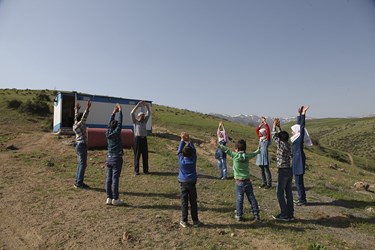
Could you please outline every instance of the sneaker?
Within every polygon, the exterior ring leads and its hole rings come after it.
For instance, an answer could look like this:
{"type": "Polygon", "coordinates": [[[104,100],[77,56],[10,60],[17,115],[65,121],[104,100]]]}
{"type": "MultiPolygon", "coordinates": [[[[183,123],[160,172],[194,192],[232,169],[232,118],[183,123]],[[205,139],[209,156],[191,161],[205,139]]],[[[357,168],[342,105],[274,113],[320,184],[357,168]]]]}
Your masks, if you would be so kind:
{"type": "Polygon", "coordinates": [[[258,222],[261,222],[260,216],[258,215],[254,215],[254,220],[258,222]]]}
{"type": "Polygon", "coordinates": [[[88,185],[84,183],[80,185],[81,184],[75,183],[74,184],[75,189],[76,188],[85,189],[89,189],[90,187],[88,185]]]}
{"type": "Polygon", "coordinates": [[[187,222],[184,221],[180,221],[180,225],[184,228],[188,227],[187,226],[187,222]]]}
{"type": "Polygon", "coordinates": [[[295,219],[296,218],[292,215],[290,216],[288,216],[289,221],[294,221],[295,219]]]}
{"type": "Polygon", "coordinates": [[[298,206],[303,206],[307,204],[307,202],[306,201],[302,201],[298,200],[293,202],[298,206]]]}
{"type": "Polygon", "coordinates": [[[124,204],[124,201],[120,199],[112,199],[112,205],[118,206],[124,204]]]}
{"type": "Polygon", "coordinates": [[[140,175],[139,172],[135,172],[134,174],[135,176],[140,175]]]}
{"type": "Polygon", "coordinates": [[[222,179],[220,180],[223,180],[228,179],[226,178],[228,177],[224,176],[220,178],[222,179]]]}
{"type": "Polygon", "coordinates": [[[107,198],[106,201],[106,205],[112,205],[112,199],[111,198],[107,198]]]}
{"type": "Polygon", "coordinates": [[[242,217],[237,215],[234,216],[235,220],[240,221],[242,221],[242,217]]]}
{"type": "Polygon", "coordinates": [[[263,188],[265,189],[269,189],[273,187],[270,185],[267,185],[263,188]]]}
{"type": "Polygon", "coordinates": [[[288,216],[285,216],[281,214],[279,214],[275,216],[272,216],[273,219],[278,220],[285,221],[289,221],[290,220],[288,216]]]}
{"type": "Polygon", "coordinates": [[[263,184],[258,187],[260,188],[265,188],[267,186],[264,182],[263,184]]]}
{"type": "Polygon", "coordinates": [[[202,226],[204,224],[202,222],[198,221],[194,221],[193,223],[193,227],[197,228],[198,227],[202,226]]]}

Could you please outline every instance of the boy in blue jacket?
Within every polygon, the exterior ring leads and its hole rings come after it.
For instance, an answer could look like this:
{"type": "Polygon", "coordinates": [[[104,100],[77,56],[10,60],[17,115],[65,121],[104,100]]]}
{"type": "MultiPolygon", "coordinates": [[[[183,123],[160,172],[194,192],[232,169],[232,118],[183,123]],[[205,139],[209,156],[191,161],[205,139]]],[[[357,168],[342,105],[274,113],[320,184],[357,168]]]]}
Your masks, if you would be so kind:
{"type": "Polygon", "coordinates": [[[198,218],[197,198],[196,185],[197,176],[196,169],[196,161],[197,159],[196,150],[193,143],[190,140],[189,134],[185,132],[181,132],[181,139],[178,150],[179,170],[178,180],[180,184],[181,192],[182,214],[182,220],[180,221],[180,225],[185,228],[188,224],[187,225],[188,217],[188,202],[190,201],[191,216],[193,221],[193,226],[197,227],[201,224],[198,218]]]}

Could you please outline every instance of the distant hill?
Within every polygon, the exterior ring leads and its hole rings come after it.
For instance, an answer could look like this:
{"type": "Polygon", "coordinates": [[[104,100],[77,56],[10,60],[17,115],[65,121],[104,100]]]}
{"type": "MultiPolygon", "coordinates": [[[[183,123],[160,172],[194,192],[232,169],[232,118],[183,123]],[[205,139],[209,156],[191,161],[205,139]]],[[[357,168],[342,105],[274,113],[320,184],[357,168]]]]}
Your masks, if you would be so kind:
{"type": "MultiPolygon", "coordinates": [[[[213,116],[219,117],[219,118],[234,122],[241,123],[239,124],[249,125],[258,126],[261,121],[261,117],[256,115],[243,115],[243,114],[231,116],[232,115],[214,114],[210,114],[213,116]]],[[[291,117],[289,118],[279,118],[282,125],[283,124],[288,123],[296,120],[296,117],[291,117]]],[[[274,119],[270,117],[266,117],[267,121],[268,124],[272,124],[273,120],[274,119]]]]}

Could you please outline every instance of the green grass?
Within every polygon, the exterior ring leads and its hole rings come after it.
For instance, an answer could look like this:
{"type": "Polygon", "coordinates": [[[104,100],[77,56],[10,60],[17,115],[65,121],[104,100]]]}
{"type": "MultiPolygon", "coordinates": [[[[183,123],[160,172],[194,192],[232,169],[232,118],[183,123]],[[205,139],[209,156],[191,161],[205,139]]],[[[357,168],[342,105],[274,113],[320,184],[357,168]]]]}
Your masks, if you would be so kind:
{"type": "MultiPolygon", "coordinates": [[[[94,188],[88,192],[71,188],[74,179],[76,167],[76,158],[73,146],[63,145],[59,137],[51,135],[50,141],[61,145],[61,152],[49,153],[37,150],[9,152],[16,165],[27,165],[39,180],[27,191],[32,197],[32,204],[27,204],[31,214],[45,213],[54,215],[59,207],[58,201],[49,202],[52,196],[76,204],[91,202],[90,206],[82,208],[80,204],[77,209],[82,209],[82,218],[97,229],[116,218],[120,218],[120,223],[109,223],[105,230],[114,234],[114,241],[118,241],[126,230],[134,239],[128,243],[118,243],[117,248],[234,249],[263,248],[323,249],[363,248],[362,242],[352,243],[343,236],[348,232],[354,236],[359,235],[370,238],[374,235],[374,216],[363,212],[369,207],[375,207],[374,198],[368,193],[355,191],[352,186],[357,181],[366,181],[373,184],[373,176],[363,168],[356,167],[360,159],[353,155],[355,165],[351,165],[349,157],[344,148],[330,147],[325,141],[328,136],[334,141],[344,130],[357,131],[358,126],[371,128],[371,119],[363,121],[359,119],[329,119],[318,121],[307,121],[309,130],[313,138],[319,138],[319,145],[306,149],[308,168],[306,174],[306,185],[308,189],[309,202],[317,204],[309,207],[295,207],[298,220],[292,223],[279,223],[272,220],[270,216],[279,212],[275,191],[259,189],[259,168],[254,165],[255,159],[251,161],[250,168],[254,189],[264,221],[262,225],[253,224],[249,204],[245,202],[245,223],[236,223],[233,218],[235,203],[234,182],[230,180],[222,181],[217,179],[218,169],[209,140],[216,137],[216,130],[220,119],[208,115],[153,104],[154,134],[148,137],[151,175],[133,176],[133,151],[125,150],[123,170],[120,185],[120,195],[126,199],[126,206],[119,208],[101,206],[105,197],[105,172],[106,150],[90,150],[85,182],[94,188]],[[207,225],[197,230],[190,228],[182,231],[177,225],[180,214],[180,192],[177,180],[178,166],[176,154],[179,138],[179,134],[183,131],[189,132],[199,151],[197,167],[199,176],[197,184],[199,215],[207,225]],[[44,178],[66,185],[62,187],[55,186],[45,187],[44,178]],[[87,198],[95,196],[95,201],[87,198]]],[[[17,132],[43,134],[43,124],[50,118],[30,117],[15,110],[10,110],[5,107],[5,101],[1,99],[0,107],[1,115],[8,120],[0,125],[3,130],[13,130],[0,133],[0,143],[11,141],[18,136],[17,132]]],[[[65,245],[87,234],[97,235],[89,228],[83,228],[68,230],[66,237],[58,238],[56,234],[64,224],[73,223],[56,217],[43,229],[55,237],[56,241],[47,241],[45,246],[53,248],[70,247],[65,245]]],[[[256,128],[225,121],[225,127],[233,141],[243,138],[248,142],[249,152],[257,147],[256,128]]],[[[37,91],[0,90],[0,97],[27,99],[36,95],[37,91]]],[[[273,161],[271,169],[275,186],[277,178],[275,163],[275,145],[271,145],[270,150],[273,161]]],[[[9,179],[1,184],[6,186],[15,180],[9,179]]],[[[228,165],[230,177],[232,174],[230,159],[228,165]]],[[[228,147],[233,148],[234,143],[229,143],[228,147]]],[[[87,242],[82,239],[82,247],[87,242]]]]}

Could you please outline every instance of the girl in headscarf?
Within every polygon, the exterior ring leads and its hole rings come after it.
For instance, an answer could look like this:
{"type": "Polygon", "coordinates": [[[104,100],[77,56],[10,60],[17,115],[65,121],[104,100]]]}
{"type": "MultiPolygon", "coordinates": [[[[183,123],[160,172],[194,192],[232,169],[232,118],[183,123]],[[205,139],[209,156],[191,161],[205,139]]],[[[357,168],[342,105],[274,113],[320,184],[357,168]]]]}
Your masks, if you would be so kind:
{"type": "Polygon", "coordinates": [[[269,169],[270,159],[269,160],[268,148],[271,142],[270,137],[270,130],[265,117],[262,117],[262,121],[256,129],[256,134],[258,135],[259,141],[260,150],[260,154],[257,155],[256,164],[256,165],[260,167],[262,180],[262,184],[258,187],[268,189],[272,187],[272,178],[271,173],[269,169]]]}
{"type": "Polygon", "coordinates": [[[303,148],[305,144],[312,147],[312,143],[309,135],[305,127],[305,115],[310,106],[303,106],[298,110],[300,114],[297,118],[297,124],[291,127],[292,131],[292,135],[291,139],[292,145],[292,163],[293,173],[295,177],[295,181],[298,195],[298,199],[295,203],[299,206],[304,205],[307,203],[304,183],[305,165],[306,158],[304,152],[303,148]]]}

